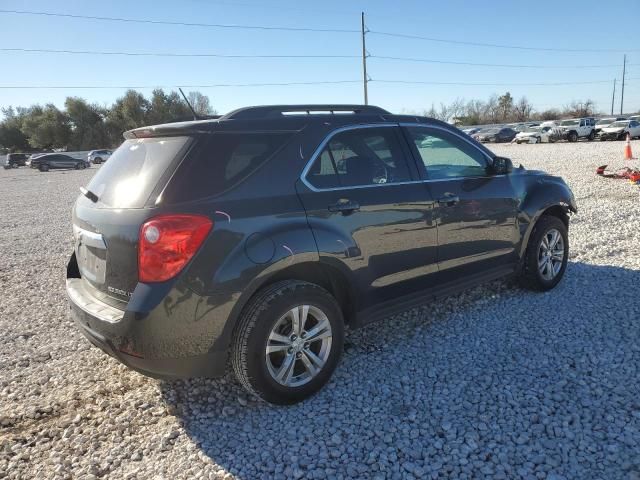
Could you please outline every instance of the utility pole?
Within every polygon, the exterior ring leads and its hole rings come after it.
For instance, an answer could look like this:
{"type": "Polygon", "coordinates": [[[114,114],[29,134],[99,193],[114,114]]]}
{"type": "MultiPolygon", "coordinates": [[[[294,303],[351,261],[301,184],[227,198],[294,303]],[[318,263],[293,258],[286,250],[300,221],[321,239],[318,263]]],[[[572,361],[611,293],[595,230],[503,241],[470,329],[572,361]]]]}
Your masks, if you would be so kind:
{"type": "Polygon", "coordinates": [[[365,16],[364,12],[361,12],[361,27],[362,49],[362,56],[363,78],[364,102],[365,105],[368,105],[368,81],[366,59],[367,57],[365,35],[366,34],[365,25],[365,16]]]}
{"type": "Polygon", "coordinates": [[[614,77],[613,88],[612,100],[611,109],[611,114],[613,117],[614,111],[615,94],[616,84],[616,80],[614,77]]]}
{"type": "Polygon", "coordinates": [[[623,66],[622,83],[621,94],[620,115],[624,114],[623,113],[624,92],[625,84],[626,63],[626,54],[624,55],[623,66]]]}

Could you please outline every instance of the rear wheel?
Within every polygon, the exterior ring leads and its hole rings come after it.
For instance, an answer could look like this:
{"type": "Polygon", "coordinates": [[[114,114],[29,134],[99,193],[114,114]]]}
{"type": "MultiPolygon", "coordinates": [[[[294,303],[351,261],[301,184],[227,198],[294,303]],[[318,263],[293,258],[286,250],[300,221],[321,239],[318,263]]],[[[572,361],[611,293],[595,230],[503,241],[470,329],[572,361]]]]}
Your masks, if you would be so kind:
{"type": "Polygon", "coordinates": [[[39,170],[42,172],[46,172],[49,171],[49,166],[46,164],[42,164],[39,166],[39,170]]]}
{"type": "Polygon", "coordinates": [[[249,392],[271,403],[280,404],[292,404],[303,400],[314,394],[325,385],[331,376],[341,356],[344,338],[344,323],[340,308],[333,296],[317,285],[301,281],[283,281],[269,286],[255,295],[242,314],[232,347],[232,365],[238,379],[249,392]]]}
{"type": "Polygon", "coordinates": [[[530,237],[525,256],[523,269],[520,280],[523,286],[533,290],[546,291],[555,287],[563,277],[566,267],[569,253],[568,232],[567,227],[562,220],[554,216],[544,215],[536,223],[530,237]]]}
{"type": "Polygon", "coordinates": [[[102,163],[102,159],[100,157],[96,157],[94,160],[94,164],[100,164],[102,163]]]}
{"type": "Polygon", "coordinates": [[[18,168],[19,165],[16,163],[12,163],[11,166],[13,168],[18,168]]]}

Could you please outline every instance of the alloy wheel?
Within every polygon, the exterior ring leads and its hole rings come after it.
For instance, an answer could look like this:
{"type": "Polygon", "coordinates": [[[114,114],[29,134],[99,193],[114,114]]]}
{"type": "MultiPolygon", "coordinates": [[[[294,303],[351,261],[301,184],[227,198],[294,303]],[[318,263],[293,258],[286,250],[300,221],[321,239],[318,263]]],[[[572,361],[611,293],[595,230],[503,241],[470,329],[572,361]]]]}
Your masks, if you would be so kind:
{"type": "Polygon", "coordinates": [[[562,267],[564,259],[565,251],[564,239],[558,230],[554,229],[549,229],[542,238],[538,251],[538,269],[540,274],[544,280],[549,281],[553,280],[558,274],[562,267]]]}
{"type": "Polygon", "coordinates": [[[327,315],[317,307],[309,305],[301,305],[293,308],[283,315],[275,324],[268,337],[265,352],[266,365],[271,376],[278,383],[287,387],[296,387],[306,384],[319,374],[325,366],[331,352],[332,338],[332,329],[327,315]]]}

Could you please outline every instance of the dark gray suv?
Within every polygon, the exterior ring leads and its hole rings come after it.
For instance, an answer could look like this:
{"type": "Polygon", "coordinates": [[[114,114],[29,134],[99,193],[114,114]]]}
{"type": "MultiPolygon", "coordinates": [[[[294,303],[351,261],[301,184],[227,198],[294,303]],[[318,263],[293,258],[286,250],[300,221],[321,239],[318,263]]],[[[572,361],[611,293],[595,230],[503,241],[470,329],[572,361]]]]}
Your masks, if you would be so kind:
{"type": "Polygon", "coordinates": [[[577,210],[573,196],[563,179],[520,167],[513,170],[510,160],[502,158],[447,123],[423,117],[393,115],[377,107],[354,105],[255,106],[232,112],[218,119],[152,126],[129,131],[124,142],[84,188],[73,209],[75,249],[67,267],[67,290],[75,322],[91,342],[133,369],[152,376],[171,378],[222,375],[229,358],[239,381],[254,394],[272,403],[293,403],[312,395],[328,381],[340,358],[346,325],[353,328],[429,301],[501,277],[516,276],[529,288],[548,291],[560,281],[567,265],[569,215],[577,210]]]}

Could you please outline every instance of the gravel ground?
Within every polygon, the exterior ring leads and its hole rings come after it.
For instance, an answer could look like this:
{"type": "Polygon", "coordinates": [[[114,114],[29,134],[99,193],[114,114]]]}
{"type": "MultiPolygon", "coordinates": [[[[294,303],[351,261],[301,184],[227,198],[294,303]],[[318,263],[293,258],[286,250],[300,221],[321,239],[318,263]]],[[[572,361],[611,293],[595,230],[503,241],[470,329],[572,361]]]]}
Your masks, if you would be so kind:
{"type": "Polygon", "coordinates": [[[528,166],[563,175],[573,188],[581,211],[572,219],[570,263],[564,280],[554,291],[539,295],[499,282],[403,314],[348,335],[346,353],[331,383],[313,399],[292,407],[276,408],[249,399],[231,375],[222,379],[167,383],[147,378],[126,369],[93,347],[76,331],[67,316],[63,271],[72,248],[70,210],[78,189],[92,174],[92,170],[40,173],[24,169],[0,171],[0,449],[0,478],[423,478],[640,479],[640,241],[639,188],[623,181],[596,178],[593,172],[599,163],[623,163],[621,142],[573,144],[495,146],[494,150],[528,166]]]}

